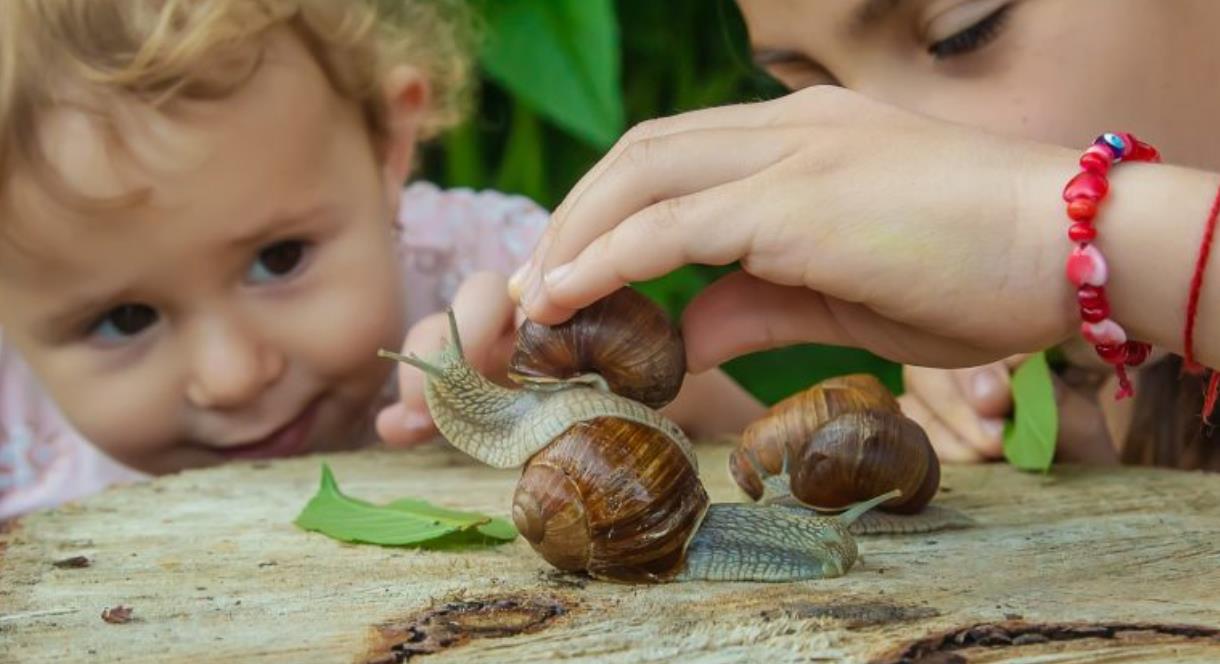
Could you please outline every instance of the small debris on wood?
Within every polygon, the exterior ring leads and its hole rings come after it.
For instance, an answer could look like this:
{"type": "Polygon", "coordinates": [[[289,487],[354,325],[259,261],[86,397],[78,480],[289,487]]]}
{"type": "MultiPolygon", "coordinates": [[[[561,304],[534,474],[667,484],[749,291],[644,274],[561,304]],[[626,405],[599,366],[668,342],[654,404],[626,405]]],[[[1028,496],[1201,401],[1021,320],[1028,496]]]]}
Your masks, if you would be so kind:
{"type": "Polygon", "coordinates": [[[924,619],[937,616],[939,612],[934,608],[926,606],[908,606],[878,602],[856,602],[823,604],[811,603],[796,603],[787,605],[780,609],[763,611],[760,615],[764,622],[783,617],[799,619],[821,618],[840,622],[847,630],[924,619]]]}
{"type": "Polygon", "coordinates": [[[1182,640],[1201,639],[1210,640],[1220,644],[1220,629],[1191,625],[1139,623],[1060,623],[1038,624],[1015,621],[1010,623],[979,624],[936,634],[913,642],[876,661],[880,664],[924,664],[929,662],[960,661],[966,660],[945,660],[946,655],[962,657],[953,651],[977,648],[1017,647],[1050,642],[1073,641],[1089,639],[1124,640],[1135,642],[1162,642],[1165,637],[1175,637],[1182,640]]]}
{"type": "Polygon", "coordinates": [[[77,555],[52,562],[54,567],[62,569],[70,569],[85,568],[91,565],[90,559],[82,555],[77,555]]]}
{"type": "Polygon", "coordinates": [[[105,622],[113,624],[124,624],[130,622],[133,617],[133,608],[120,605],[115,607],[108,607],[103,610],[101,617],[105,622]]]}
{"type": "Polygon", "coordinates": [[[455,601],[402,620],[375,626],[375,644],[366,661],[379,663],[406,662],[419,655],[432,654],[467,642],[473,639],[499,638],[537,631],[545,627],[556,618],[566,613],[565,607],[555,598],[502,598],[470,601],[455,601]]]}
{"type": "Polygon", "coordinates": [[[550,570],[539,570],[538,575],[539,581],[555,587],[572,588],[582,590],[586,588],[590,580],[588,576],[555,569],[550,570]]]}
{"type": "Polygon", "coordinates": [[[278,565],[276,561],[266,561],[258,563],[258,567],[261,568],[274,566],[278,565]]]}

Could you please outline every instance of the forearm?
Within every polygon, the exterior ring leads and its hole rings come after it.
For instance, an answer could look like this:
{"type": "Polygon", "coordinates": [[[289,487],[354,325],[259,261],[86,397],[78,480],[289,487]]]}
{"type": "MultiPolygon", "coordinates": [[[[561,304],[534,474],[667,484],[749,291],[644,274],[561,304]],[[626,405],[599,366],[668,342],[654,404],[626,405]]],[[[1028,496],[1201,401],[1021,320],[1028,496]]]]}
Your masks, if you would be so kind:
{"type": "MultiPolygon", "coordinates": [[[[1110,189],[1095,222],[1099,233],[1094,243],[1106,259],[1109,275],[1106,287],[1112,318],[1122,326],[1130,338],[1145,341],[1179,354],[1183,352],[1183,337],[1188,296],[1207,216],[1220,184],[1220,174],[1166,165],[1123,163],[1115,165],[1109,175],[1110,189]]],[[[1059,301],[1067,334],[1078,334],[1080,318],[1074,291],[1067,283],[1063,268],[1072,246],[1066,235],[1068,221],[1061,194],[1063,186],[1075,172],[1071,152],[1049,148],[1042,164],[1055,163],[1058,167],[1042,168],[1023,195],[1029,199],[1019,218],[1046,241],[1048,260],[1037,268],[1044,272],[1048,287],[1060,289],[1059,301]]],[[[1220,363],[1220,269],[1207,269],[1199,301],[1194,334],[1194,352],[1198,361],[1213,367],[1220,363]]]]}

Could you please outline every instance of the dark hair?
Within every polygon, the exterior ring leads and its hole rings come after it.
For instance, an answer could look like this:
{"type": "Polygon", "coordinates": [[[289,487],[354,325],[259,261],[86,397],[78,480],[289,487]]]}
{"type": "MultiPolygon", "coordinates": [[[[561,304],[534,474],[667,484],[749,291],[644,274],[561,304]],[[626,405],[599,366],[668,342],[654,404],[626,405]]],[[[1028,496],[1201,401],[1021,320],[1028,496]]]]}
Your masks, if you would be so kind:
{"type": "Polygon", "coordinates": [[[1124,464],[1160,466],[1188,470],[1220,471],[1220,438],[1215,427],[1204,423],[1201,414],[1206,383],[1205,377],[1183,373],[1181,357],[1172,355],[1141,371],[1131,427],[1124,445],[1121,459],[1124,464]]]}

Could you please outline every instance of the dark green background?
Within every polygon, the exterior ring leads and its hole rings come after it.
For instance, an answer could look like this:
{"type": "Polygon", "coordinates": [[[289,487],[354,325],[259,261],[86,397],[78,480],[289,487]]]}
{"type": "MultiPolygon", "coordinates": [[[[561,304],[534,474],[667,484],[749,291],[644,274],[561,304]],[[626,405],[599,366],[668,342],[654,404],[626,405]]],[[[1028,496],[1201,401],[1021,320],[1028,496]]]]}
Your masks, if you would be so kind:
{"type": "MultiPolygon", "coordinates": [[[[489,188],[526,195],[551,209],[628,127],[643,120],[720,104],[773,98],[784,92],[775,82],[751,67],[744,26],[733,2],[725,0],[473,0],[479,30],[480,82],[477,101],[468,121],[425,151],[423,176],[446,186],[489,188]]],[[[861,351],[839,348],[800,346],[751,355],[728,363],[726,370],[760,399],[770,403],[828,376],[857,371],[873,372],[895,390],[900,390],[900,367],[861,351]]],[[[697,290],[731,268],[693,266],[637,287],[678,315],[697,290]]]]}

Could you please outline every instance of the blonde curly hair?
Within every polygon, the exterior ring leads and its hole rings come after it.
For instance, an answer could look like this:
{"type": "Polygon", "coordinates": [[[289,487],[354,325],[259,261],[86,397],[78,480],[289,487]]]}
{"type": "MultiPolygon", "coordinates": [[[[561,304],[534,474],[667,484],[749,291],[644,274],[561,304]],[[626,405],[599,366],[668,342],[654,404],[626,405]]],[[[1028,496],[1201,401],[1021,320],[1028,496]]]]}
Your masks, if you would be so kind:
{"type": "Polygon", "coordinates": [[[39,146],[39,122],[47,111],[65,102],[66,89],[105,100],[108,95],[123,95],[157,107],[176,99],[220,99],[238,89],[258,68],[264,34],[273,28],[288,27],[300,38],[322,69],[338,94],[359,104],[376,145],[388,130],[381,84],[389,68],[407,63],[423,72],[431,87],[431,102],[422,119],[421,130],[425,138],[458,120],[464,107],[469,70],[467,24],[460,0],[0,0],[0,191],[18,168],[32,167],[47,175],[46,159],[39,146]]]}

